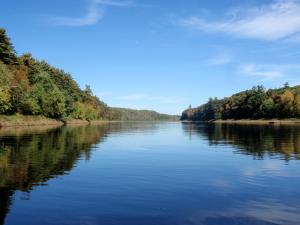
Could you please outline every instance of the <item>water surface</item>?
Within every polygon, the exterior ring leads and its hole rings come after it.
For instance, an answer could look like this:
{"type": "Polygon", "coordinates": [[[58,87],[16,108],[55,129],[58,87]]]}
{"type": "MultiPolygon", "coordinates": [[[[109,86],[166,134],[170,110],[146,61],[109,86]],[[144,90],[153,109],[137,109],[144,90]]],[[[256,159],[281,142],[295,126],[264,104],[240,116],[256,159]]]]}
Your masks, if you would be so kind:
{"type": "Polygon", "coordinates": [[[300,126],[258,126],[189,124],[173,123],[113,123],[99,126],[82,126],[44,129],[18,130],[0,130],[0,224],[11,225],[146,225],[232,225],[238,224],[269,225],[279,225],[300,224],[300,137],[300,126]]]}

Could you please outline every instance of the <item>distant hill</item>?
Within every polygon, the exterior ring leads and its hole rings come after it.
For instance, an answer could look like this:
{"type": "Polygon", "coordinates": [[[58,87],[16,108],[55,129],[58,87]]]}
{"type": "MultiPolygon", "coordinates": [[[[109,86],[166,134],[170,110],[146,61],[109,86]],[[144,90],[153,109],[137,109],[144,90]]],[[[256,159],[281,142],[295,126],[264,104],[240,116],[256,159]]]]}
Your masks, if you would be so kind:
{"type": "Polygon", "coordinates": [[[207,103],[195,108],[189,108],[182,113],[181,120],[196,121],[202,121],[236,119],[271,119],[300,118],[300,86],[291,87],[286,83],[283,88],[275,89],[271,89],[267,90],[262,86],[253,87],[252,89],[244,91],[223,99],[211,98],[207,103]]]}
{"type": "Polygon", "coordinates": [[[44,116],[50,118],[65,120],[71,119],[92,120],[173,120],[175,117],[157,113],[153,111],[140,110],[122,109],[108,107],[106,104],[93,94],[91,89],[88,85],[82,90],[70,74],[60,69],[53,67],[45,61],[41,61],[36,59],[29,53],[19,56],[17,55],[11,42],[4,29],[0,29],[0,115],[11,115],[15,114],[44,116]]]}
{"type": "Polygon", "coordinates": [[[111,108],[113,115],[112,117],[117,120],[126,121],[177,121],[181,118],[179,116],[163,114],[155,112],[156,111],[146,110],[136,110],[124,108],[111,108]]]}

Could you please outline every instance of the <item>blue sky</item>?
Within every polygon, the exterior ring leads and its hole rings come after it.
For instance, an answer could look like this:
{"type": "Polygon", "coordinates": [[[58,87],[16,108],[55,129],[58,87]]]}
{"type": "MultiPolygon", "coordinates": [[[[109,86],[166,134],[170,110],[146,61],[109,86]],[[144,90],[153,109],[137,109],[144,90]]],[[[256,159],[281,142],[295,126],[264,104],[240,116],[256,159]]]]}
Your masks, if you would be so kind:
{"type": "Polygon", "coordinates": [[[48,1],[30,0],[10,0],[1,2],[2,11],[0,15],[0,26],[6,29],[13,42],[18,53],[31,52],[36,58],[46,60],[51,64],[71,73],[82,88],[86,84],[91,85],[94,93],[111,106],[129,107],[140,109],[153,109],[163,113],[178,114],[190,104],[197,106],[205,102],[210,97],[224,97],[262,83],[266,87],[281,87],[286,81],[293,85],[300,84],[300,1],[296,0],[267,1],[249,0],[245,1],[231,0],[220,1],[216,0],[203,1],[195,0],[55,0],[48,1]]]}

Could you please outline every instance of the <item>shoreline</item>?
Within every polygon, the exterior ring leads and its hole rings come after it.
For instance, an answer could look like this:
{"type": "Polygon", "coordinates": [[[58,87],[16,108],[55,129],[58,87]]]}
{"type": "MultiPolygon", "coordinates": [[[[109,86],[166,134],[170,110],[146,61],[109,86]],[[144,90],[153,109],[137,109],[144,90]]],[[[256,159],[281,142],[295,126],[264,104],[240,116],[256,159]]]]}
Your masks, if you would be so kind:
{"type": "MultiPolygon", "coordinates": [[[[0,115],[0,129],[9,128],[13,128],[40,127],[54,126],[52,127],[72,126],[95,125],[100,125],[109,123],[124,122],[159,122],[157,121],[127,121],[105,120],[90,120],[92,121],[76,119],[64,120],[52,119],[41,116],[30,116],[17,114],[15,115],[0,115]]],[[[181,122],[179,121],[165,121],[168,122],[181,122]]]]}
{"type": "Polygon", "coordinates": [[[99,120],[91,121],[75,119],[64,121],[56,119],[47,118],[42,116],[28,116],[22,115],[16,114],[18,115],[12,115],[8,116],[4,115],[0,115],[0,129],[8,128],[37,127],[45,127],[49,126],[58,127],[76,125],[87,125],[91,124],[92,125],[103,124],[107,123],[116,122],[117,121],[99,120]]]}
{"type": "MultiPolygon", "coordinates": [[[[8,116],[0,115],[0,129],[5,128],[31,127],[56,126],[56,127],[78,125],[98,125],[110,123],[121,122],[139,122],[137,121],[131,121],[99,120],[94,120],[90,121],[77,119],[72,119],[64,121],[60,120],[47,118],[42,116],[34,116],[14,115],[8,116]]],[[[225,120],[203,121],[185,121],[187,120],[179,121],[173,121],[171,122],[192,123],[200,123],[221,124],[228,124],[251,125],[300,125],[300,119],[256,119],[258,120],[252,119],[247,119],[235,120],[231,119],[229,120],[225,120]]],[[[142,122],[152,122],[152,121],[139,121],[142,122]]],[[[153,121],[154,123],[158,121],[153,121]]]]}
{"type": "Polygon", "coordinates": [[[44,126],[62,126],[65,124],[62,121],[48,118],[41,116],[31,116],[17,115],[13,115],[9,116],[1,115],[0,118],[0,128],[13,127],[25,127],[44,126]]]}
{"type": "Polygon", "coordinates": [[[300,125],[300,119],[256,119],[258,120],[252,119],[254,120],[248,119],[243,119],[239,120],[223,120],[205,121],[181,121],[184,123],[202,123],[221,124],[229,124],[248,125],[300,125]]]}

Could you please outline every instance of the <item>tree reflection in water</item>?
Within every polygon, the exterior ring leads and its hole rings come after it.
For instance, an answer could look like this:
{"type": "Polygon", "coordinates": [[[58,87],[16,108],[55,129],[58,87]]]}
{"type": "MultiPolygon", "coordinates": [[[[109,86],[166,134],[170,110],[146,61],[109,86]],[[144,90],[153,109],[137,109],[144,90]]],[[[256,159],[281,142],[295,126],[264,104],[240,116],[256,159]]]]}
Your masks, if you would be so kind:
{"type": "Polygon", "coordinates": [[[266,156],[274,157],[286,160],[287,161],[293,159],[300,159],[300,126],[294,125],[284,125],[280,126],[266,125],[253,125],[221,124],[193,123],[185,123],[182,125],[185,132],[191,137],[195,136],[208,141],[210,145],[222,145],[235,147],[236,153],[251,155],[255,157],[255,159],[262,159],[266,156]]]}
{"type": "Polygon", "coordinates": [[[142,129],[150,132],[157,127],[157,124],[148,123],[147,126],[136,123],[111,123],[95,126],[72,126],[56,128],[54,127],[42,127],[19,129],[0,129],[0,224],[4,223],[5,217],[9,210],[14,192],[18,190],[25,192],[29,192],[35,185],[45,185],[48,180],[67,173],[72,170],[78,160],[82,158],[89,160],[93,146],[103,141],[109,133],[127,132],[131,130],[137,132],[142,129]]]}

